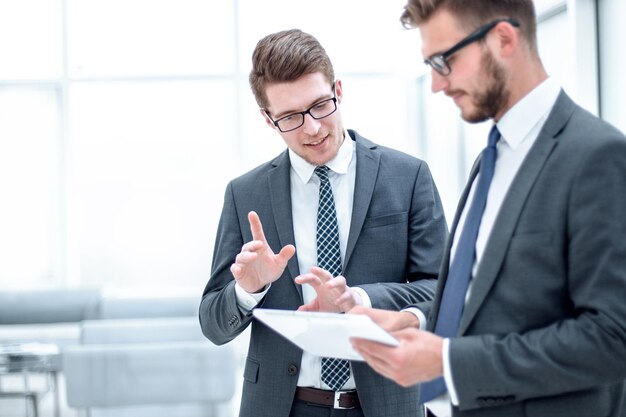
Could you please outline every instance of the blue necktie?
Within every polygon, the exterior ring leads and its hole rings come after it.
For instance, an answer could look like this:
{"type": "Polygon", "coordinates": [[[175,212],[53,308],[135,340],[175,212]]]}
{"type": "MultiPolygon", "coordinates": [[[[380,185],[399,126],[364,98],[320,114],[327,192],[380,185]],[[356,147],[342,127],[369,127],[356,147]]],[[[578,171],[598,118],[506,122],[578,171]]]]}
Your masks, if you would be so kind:
{"type": "MultiPolygon", "coordinates": [[[[472,269],[476,255],[475,250],[477,235],[484,210],[490,185],[494,172],[496,156],[496,143],[500,138],[500,134],[495,124],[489,133],[488,146],[482,151],[479,169],[479,175],[474,195],[469,208],[462,231],[456,246],[456,251],[449,270],[442,297],[435,327],[435,334],[445,338],[456,337],[465,303],[465,299],[472,273],[472,269]]],[[[447,391],[443,376],[420,385],[420,403],[425,403],[437,397],[447,391]]]]}
{"type": "MultiPolygon", "coordinates": [[[[328,271],[335,277],[341,274],[341,258],[337,218],[332,190],[328,176],[329,167],[325,166],[319,166],[314,170],[320,180],[319,202],[317,224],[317,258],[318,266],[328,271]]],[[[322,381],[334,391],[338,391],[345,383],[349,379],[350,373],[349,361],[332,358],[322,358],[321,372],[322,381]]]]}

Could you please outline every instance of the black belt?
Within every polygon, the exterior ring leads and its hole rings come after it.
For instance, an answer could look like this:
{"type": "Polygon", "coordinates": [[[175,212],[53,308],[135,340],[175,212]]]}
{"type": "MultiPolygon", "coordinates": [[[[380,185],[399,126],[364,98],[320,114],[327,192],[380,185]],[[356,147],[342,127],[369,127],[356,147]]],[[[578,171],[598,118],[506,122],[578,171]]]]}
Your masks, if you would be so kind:
{"type": "Polygon", "coordinates": [[[360,402],[356,390],[346,391],[336,391],[326,390],[304,387],[297,387],[295,397],[297,399],[308,403],[340,409],[351,409],[360,407],[360,402]]]}

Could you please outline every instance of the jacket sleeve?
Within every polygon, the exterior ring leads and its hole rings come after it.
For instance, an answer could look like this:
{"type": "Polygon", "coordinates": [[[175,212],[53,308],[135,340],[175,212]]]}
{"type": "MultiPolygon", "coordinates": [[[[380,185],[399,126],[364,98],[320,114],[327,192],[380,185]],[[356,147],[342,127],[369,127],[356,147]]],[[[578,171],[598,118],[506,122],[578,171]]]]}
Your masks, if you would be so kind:
{"type": "MultiPolygon", "coordinates": [[[[448,231],[442,204],[435,184],[427,164],[422,161],[416,171],[409,206],[408,229],[406,237],[407,241],[407,248],[405,274],[398,282],[382,282],[360,285],[368,294],[372,302],[372,307],[398,310],[419,302],[427,301],[433,298],[437,285],[437,279],[448,231]]],[[[391,236],[390,239],[398,239],[398,236],[391,236]]]]}
{"type": "Polygon", "coordinates": [[[233,186],[231,182],[227,187],[224,198],[224,204],[218,227],[214,250],[211,276],[204,290],[199,310],[199,320],[204,335],[215,344],[223,344],[233,339],[242,332],[250,324],[252,317],[251,312],[242,311],[238,306],[235,291],[235,281],[230,271],[231,266],[244,243],[241,220],[238,214],[233,195],[233,186]]]}

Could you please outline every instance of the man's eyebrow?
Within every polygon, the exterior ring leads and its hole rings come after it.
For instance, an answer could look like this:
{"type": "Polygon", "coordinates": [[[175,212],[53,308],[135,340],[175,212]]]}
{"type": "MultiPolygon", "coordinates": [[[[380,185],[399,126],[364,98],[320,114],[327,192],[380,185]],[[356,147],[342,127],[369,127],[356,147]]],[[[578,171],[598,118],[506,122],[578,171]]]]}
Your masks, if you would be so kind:
{"type": "Polygon", "coordinates": [[[441,50],[436,51],[432,53],[427,56],[422,55],[424,60],[428,60],[436,56],[442,55],[451,49],[456,43],[452,45],[441,50]]]}
{"type": "Polygon", "coordinates": [[[331,91],[331,95],[327,97],[326,95],[322,96],[311,102],[308,106],[301,110],[290,110],[284,111],[280,113],[274,114],[274,118],[276,119],[293,114],[299,113],[308,109],[309,109],[314,106],[321,101],[329,99],[333,97],[332,93],[331,91]]]}

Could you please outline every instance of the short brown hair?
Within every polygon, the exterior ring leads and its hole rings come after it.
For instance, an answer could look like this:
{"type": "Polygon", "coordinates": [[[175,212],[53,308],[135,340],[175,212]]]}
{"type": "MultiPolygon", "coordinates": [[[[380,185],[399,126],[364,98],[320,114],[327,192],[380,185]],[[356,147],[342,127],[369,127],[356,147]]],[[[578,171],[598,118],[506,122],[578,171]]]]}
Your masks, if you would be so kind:
{"type": "Polygon", "coordinates": [[[298,29],[291,29],[268,35],[258,42],[252,56],[252,69],[249,76],[249,82],[258,105],[262,108],[266,108],[269,104],[266,94],[266,86],[273,83],[294,81],[304,75],[321,72],[332,86],[334,82],[334,71],[331,61],[324,49],[316,38],[298,29]]]}
{"type": "Polygon", "coordinates": [[[408,0],[400,19],[405,28],[414,28],[431,18],[435,12],[444,9],[457,18],[463,28],[471,31],[494,20],[502,18],[514,18],[520,23],[520,29],[532,51],[537,51],[536,29],[537,29],[535,8],[532,0],[408,0]]]}

